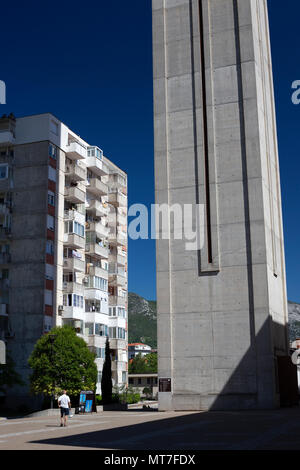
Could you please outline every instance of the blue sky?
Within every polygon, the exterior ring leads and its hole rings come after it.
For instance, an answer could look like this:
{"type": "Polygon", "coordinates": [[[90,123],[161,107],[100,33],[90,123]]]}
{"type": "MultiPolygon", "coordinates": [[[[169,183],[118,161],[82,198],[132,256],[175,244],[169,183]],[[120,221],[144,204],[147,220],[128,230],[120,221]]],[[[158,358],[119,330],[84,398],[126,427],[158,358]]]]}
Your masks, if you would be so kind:
{"type": "MultiPolygon", "coordinates": [[[[7,86],[7,105],[0,105],[0,113],[14,112],[16,116],[47,112],[53,113],[87,141],[103,148],[106,155],[128,173],[129,189],[129,204],[139,202],[150,206],[154,201],[152,68],[151,33],[151,0],[137,0],[108,2],[102,0],[81,2],[52,0],[52,2],[4,2],[1,6],[1,32],[0,79],[5,81],[7,86]]],[[[300,258],[298,244],[300,225],[298,204],[300,199],[299,127],[300,119],[300,107],[291,103],[291,83],[300,77],[298,43],[298,19],[300,15],[300,2],[296,0],[286,0],[283,9],[281,0],[270,0],[269,5],[279,142],[284,219],[288,288],[289,299],[300,302],[299,277],[300,258]]],[[[149,299],[155,299],[155,241],[129,241],[129,289],[149,299]]]]}

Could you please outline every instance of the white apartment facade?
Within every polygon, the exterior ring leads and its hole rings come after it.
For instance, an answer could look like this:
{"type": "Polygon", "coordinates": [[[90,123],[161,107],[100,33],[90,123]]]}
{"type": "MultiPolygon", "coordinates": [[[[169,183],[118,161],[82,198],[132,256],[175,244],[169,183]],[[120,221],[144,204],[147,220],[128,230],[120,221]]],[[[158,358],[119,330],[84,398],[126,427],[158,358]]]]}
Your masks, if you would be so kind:
{"type": "MultiPolygon", "coordinates": [[[[0,118],[0,273],[1,278],[0,301],[0,335],[6,340],[19,373],[26,379],[28,375],[27,359],[37,339],[55,326],[72,325],[96,355],[98,372],[97,393],[101,393],[101,376],[105,353],[106,336],[110,339],[113,385],[126,385],[128,380],[127,337],[127,175],[103,155],[101,148],[89,144],[73,132],[52,114],[40,114],[16,119],[12,116],[0,118]]],[[[19,389],[16,394],[21,395],[25,390],[19,389]]]]}

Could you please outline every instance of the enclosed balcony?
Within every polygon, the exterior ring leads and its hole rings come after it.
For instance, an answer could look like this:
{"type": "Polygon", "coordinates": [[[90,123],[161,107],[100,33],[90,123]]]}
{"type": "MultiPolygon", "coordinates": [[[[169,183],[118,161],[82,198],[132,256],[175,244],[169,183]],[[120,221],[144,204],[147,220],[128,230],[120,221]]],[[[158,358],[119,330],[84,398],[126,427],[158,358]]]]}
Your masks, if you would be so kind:
{"type": "Polygon", "coordinates": [[[70,180],[75,181],[85,181],[86,179],[86,168],[75,163],[72,164],[68,163],[65,168],[66,175],[68,176],[70,180]]]}
{"type": "Polygon", "coordinates": [[[102,196],[107,194],[108,192],[108,188],[106,184],[102,182],[99,178],[89,178],[87,183],[86,190],[91,193],[95,196],[102,196]]]}
{"type": "Polygon", "coordinates": [[[107,166],[103,161],[103,154],[102,150],[97,147],[88,147],[86,163],[88,168],[94,173],[99,176],[107,175],[109,171],[107,166]]]}
{"type": "Polygon", "coordinates": [[[70,144],[66,147],[66,153],[67,157],[73,160],[84,159],[86,158],[87,154],[87,149],[82,145],[78,142],[74,141],[72,142],[68,143],[70,144]]]}
{"type": "Polygon", "coordinates": [[[65,188],[65,199],[70,202],[74,204],[81,204],[85,203],[85,195],[84,191],[83,191],[76,186],[70,186],[65,188]]]}

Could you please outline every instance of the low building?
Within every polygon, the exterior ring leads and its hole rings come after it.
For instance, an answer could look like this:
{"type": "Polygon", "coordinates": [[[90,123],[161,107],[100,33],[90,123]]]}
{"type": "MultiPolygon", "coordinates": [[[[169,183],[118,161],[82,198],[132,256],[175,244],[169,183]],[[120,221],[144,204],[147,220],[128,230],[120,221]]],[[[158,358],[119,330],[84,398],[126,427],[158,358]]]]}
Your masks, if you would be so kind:
{"type": "Polygon", "coordinates": [[[128,344],[128,358],[129,360],[134,358],[135,357],[139,354],[143,357],[152,352],[152,350],[151,346],[141,343],[132,343],[128,344]]]}
{"type": "Polygon", "coordinates": [[[128,375],[129,385],[131,387],[138,390],[141,395],[145,397],[147,394],[144,393],[144,389],[147,388],[151,390],[151,395],[153,398],[157,398],[158,392],[158,375],[157,373],[153,373],[145,374],[139,373],[141,374],[130,374],[128,375]]]}

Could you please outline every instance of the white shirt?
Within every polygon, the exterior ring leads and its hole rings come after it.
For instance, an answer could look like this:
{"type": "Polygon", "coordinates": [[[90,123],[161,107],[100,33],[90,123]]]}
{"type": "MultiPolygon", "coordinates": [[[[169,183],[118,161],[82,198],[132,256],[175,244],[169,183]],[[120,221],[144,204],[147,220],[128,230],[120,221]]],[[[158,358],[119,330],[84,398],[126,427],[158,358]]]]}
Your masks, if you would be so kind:
{"type": "Polygon", "coordinates": [[[64,394],[58,398],[58,402],[60,402],[60,406],[64,408],[69,408],[70,399],[68,395],[64,394]]]}

